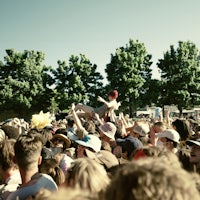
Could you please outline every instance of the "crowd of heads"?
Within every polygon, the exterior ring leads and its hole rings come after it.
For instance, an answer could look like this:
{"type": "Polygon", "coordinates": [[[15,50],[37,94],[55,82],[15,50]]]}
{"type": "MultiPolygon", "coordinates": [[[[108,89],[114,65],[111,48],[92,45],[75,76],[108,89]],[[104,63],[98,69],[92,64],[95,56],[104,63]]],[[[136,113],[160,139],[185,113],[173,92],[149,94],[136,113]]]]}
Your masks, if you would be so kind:
{"type": "MultiPolygon", "coordinates": [[[[200,199],[200,126],[198,120],[177,118],[165,119],[161,121],[154,119],[133,119],[121,113],[117,116],[113,110],[109,111],[104,118],[100,118],[97,113],[90,115],[84,114],[81,109],[76,110],[73,104],[72,108],[68,115],[61,119],[57,120],[48,113],[41,112],[32,116],[31,122],[16,118],[11,119],[1,122],[0,133],[0,199],[6,199],[11,200],[20,199],[42,199],[59,200],[63,199],[92,200],[153,200],[179,200],[200,199]]],[[[115,90],[109,93],[110,101],[118,98],[118,92],[115,90]]]]}

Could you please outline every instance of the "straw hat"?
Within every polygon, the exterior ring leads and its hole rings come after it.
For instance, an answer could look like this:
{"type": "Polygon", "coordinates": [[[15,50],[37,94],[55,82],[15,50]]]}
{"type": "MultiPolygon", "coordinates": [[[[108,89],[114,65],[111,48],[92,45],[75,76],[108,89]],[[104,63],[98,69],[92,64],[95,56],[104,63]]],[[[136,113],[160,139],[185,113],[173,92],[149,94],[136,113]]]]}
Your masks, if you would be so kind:
{"type": "Polygon", "coordinates": [[[71,142],[68,138],[68,137],[63,134],[55,134],[52,139],[52,140],[59,139],[65,142],[66,146],[66,148],[69,148],[71,144],[71,142]]]}

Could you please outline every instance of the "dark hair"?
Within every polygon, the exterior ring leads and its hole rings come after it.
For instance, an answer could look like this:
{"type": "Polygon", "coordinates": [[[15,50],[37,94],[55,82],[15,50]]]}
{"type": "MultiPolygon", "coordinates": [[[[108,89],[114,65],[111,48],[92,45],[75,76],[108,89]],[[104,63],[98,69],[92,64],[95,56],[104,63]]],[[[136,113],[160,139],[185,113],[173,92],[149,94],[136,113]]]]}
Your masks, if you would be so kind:
{"type": "Polygon", "coordinates": [[[42,139],[40,134],[28,134],[26,135],[20,135],[17,141],[14,146],[15,154],[18,166],[23,169],[25,169],[25,170],[30,168],[34,165],[38,164],[38,159],[41,154],[42,146],[42,139]]]}
{"type": "Polygon", "coordinates": [[[3,170],[5,171],[13,167],[17,167],[13,160],[14,158],[15,153],[14,152],[14,148],[15,140],[11,139],[7,140],[6,140],[1,144],[0,151],[0,165],[2,169],[3,170]]]}
{"type": "Polygon", "coordinates": [[[74,121],[73,119],[67,119],[67,124],[69,127],[73,127],[75,122],[74,121]]]}
{"type": "Polygon", "coordinates": [[[181,140],[183,141],[187,140],[187,139],[189,136],[189,128],[188,121],[179,119],[176,119],[173,123],[172,121],[172,125],[176,127],[176,130],[180,135],[181,140]]]}
{"type": "Polygon", "coordinates": [[[17,139],[19,137],[19,133],[18,129],[12,126],[7,125],[3,125],[1,128],[5,133],[5,134],[8,138],[9,139],[17,139]]]}
{"type": "Polygon", "coordinates": [[[169,142],[173,142],[174,149],[175,148],[177,148],[178,144],[178,143],[174,141],[169,139],[170,138],[166,138],[166,141],[169,142]]]}
{"type": "Polygon", "coordinates": [[[181,164],[183,168],[184,169],[189,172],[192,172],[193,168],[192,170],[192,166],[190,162],[190,153],[185,151],[179,151],[178,157],[181,164]]]}
{"type": "Polygon", "coordinates": [[[67,135],[66,130],[65,128],[60,128],[56,130],[55,134],[60,134],[67,135]]]}
{"type": "Polygon", "coordinates": [[[65,177],[64,173],[60,167],[59,168],[59,164],[56,159],[47,159],[43,160],[40,166],[40,172],[43,173],[47,174],[51,176],[58,186],[64,183],[65,181],[65,177]]]}

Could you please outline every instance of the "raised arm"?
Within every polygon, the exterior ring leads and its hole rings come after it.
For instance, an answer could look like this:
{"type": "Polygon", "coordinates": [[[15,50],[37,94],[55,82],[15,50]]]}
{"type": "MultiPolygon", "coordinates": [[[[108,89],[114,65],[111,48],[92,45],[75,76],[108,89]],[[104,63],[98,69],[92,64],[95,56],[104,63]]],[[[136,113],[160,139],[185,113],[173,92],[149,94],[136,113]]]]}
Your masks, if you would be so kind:
{"type": "Polygon", "coordinates": [[[115,107],[116,101],[107,102],[106,100],[99,96],[98,97],[98,101],[102,102],[103,103],[109,108],[113,107],[114,105],[115,107]]]}
{"type": "Polygon", "coordinates": [[[71,109],[73,117],[74,120],[78,130],[83,130],[84,128],[82,125],[82,124],[76,112],[75,111],[75,104],[73,103],[71,107],[71,109]]]}

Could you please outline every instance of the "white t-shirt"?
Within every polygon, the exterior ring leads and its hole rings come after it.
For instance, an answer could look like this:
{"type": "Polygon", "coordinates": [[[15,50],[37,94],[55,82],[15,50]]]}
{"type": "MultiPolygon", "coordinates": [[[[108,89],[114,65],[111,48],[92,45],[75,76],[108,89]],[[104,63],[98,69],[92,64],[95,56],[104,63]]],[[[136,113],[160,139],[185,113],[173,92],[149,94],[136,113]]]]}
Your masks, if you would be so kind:
{"type": "Polygon", "coordinates": [[[5,184],[0,185],[0,199],[6,199],[10,194],[11,193],[17,190],[17,189],[21,183],[21,177],[19,172],[16,172],[5,181],[5,184]]]}

